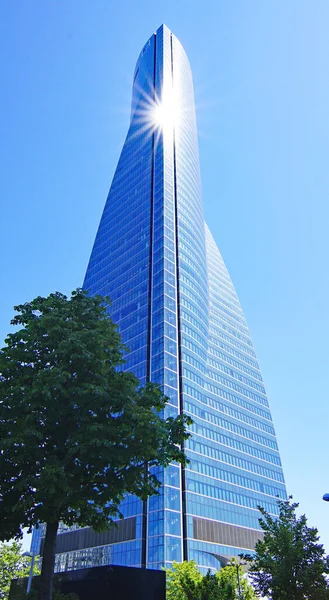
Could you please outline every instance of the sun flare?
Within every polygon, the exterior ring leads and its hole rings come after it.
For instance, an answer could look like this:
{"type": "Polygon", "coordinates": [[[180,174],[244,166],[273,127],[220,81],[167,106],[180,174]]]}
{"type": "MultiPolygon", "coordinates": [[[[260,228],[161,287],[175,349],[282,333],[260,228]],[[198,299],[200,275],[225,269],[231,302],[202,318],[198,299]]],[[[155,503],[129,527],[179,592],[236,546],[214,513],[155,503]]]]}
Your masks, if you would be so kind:
{"type": "Polygon", "coordinates": [[[180,102],[172,81],[165,81],[159,94],[154,90],[147,93],[136,85],[136,92],[140,96],[137,103],[137,107],[134,113],[135,122],[137,127],[132,137],[144,135],[144,143],[153,135],[156,148],[161,138],[166,146],[172,143],[174,134],[180,121],[180,102]]]}
{"type": "Polygon", "coordinates": [[[172,86],[164,88],[162,96],[162,100],[156,103],[153,109],[153,118],[155,126],[161,128],[164,134],[172,133],[174,129],[178,124],[179,110],[179,104],[176,95],[172,86]]]}

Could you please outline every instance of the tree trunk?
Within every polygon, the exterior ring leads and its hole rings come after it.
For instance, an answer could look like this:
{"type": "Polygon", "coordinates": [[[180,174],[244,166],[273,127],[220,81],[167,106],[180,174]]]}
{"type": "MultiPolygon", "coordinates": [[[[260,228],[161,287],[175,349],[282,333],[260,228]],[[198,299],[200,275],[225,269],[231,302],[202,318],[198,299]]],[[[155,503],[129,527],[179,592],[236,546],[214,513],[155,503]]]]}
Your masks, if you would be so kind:
{"type": "Polygon", "coordinates": [[[52,600],[52,588],[55,557],[56,538],[59,522],[46,524],[46,533],[43,552],[39,594],[39,600],[52,600]]]}

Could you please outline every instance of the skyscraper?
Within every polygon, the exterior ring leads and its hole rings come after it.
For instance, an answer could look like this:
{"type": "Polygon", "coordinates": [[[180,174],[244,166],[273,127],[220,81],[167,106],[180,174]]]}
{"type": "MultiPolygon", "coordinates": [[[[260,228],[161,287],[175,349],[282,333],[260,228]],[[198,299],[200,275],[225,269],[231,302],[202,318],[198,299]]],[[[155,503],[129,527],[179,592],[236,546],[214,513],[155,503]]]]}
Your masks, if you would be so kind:
{"type": "Polygon", "coordinates": [[[96,535],[88,529],[59,532],[57,547],[57,569],[64,569],[82,565],[114,563],[155,568],[170,565],[173,560],[194,559],[203,568],[218,568],[218,555],[230,556],[252,549],[259,535],[258,505],[276,514],[276,497],[285,498],[286,493],[280,459],[266,393],[245,319],[234,288],[220,253],[203,217],[196,122],[191,68],[184,50],[176,37],[163,25],[148,40],[139,56],[134,74],[130,125],[102,216],[83,286],[93,294],[109,295],[112,299],[111,316],[118,324],[123,340],[130,349],[124,369],[133,371],[143,384],[152,381],[159,383],[169,398],[166,415],[190,414],[194,420],[191,437],[185,445],[190,464],[184,470],[174,464],[157,475],[164,482],[159,496],[151,497],[146,504],[130,495],[123,501],[122,511],[125,518],[114,531],[96,535]]]}

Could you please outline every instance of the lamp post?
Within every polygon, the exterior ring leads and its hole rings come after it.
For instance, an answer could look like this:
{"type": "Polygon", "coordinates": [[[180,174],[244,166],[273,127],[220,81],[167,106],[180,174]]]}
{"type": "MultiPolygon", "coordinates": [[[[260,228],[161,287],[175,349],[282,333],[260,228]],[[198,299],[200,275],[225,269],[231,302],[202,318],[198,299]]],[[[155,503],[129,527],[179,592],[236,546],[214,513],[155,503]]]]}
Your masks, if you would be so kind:
{"type": "Polygon", "coordinates": [[[220,562],[221,566],[225,567],[226,566],[233,566],[236,568],[237,576],[238,590],[238,594],[239,600],[242,600],[242,594],[240,576],[240,567],[246,566],[247,564],[246,562],[242,562],[241,558],[239,557],[233,558],[235,557],[228,557],[223,555],[215,554],[211,554],[220,562]]]}
{"type": "Polygon", "coordinates": [[[239,572],[239,564],[237,563],[234,565],[236,566],[237,576],[238,586],[238,590],[239,600],[241,600],[242,599],[241,592],[240,575],[239,572]]]}
{"type": "Polygon", "coordinates": [[[240,566],[243,570],[243,567],[247,565],[247,563],[242,561],[240,557],[239,556],[239,560],[236,559],[232,560],[229,564],[236,567],[237,576],[238,588],[238,594],[239,600],[242,600],[241,579],[240,581],[240,566]]]}
{"type": "Polygon", "coordinates": [[[24,552],[22,556],[31,557],[31,561],[29,575],[27,585],[26,593],[27,595],[30,593],[32,581],[34,564],[36,556],[36,554],[29,552],[24,552]]]}

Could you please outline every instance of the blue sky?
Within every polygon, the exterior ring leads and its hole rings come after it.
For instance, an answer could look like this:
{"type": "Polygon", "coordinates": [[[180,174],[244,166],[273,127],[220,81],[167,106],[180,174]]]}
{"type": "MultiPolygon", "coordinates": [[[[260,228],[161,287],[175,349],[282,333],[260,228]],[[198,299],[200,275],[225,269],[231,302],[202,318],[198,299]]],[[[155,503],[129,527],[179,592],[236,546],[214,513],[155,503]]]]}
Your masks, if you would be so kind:
{"type": "Polygon", "coordinates": [[[148,37],[164,21],[179,38],[188,53],[194,76],[205,214],[236,286],[253,338],[271,404],[289,493],[293,494],[312,525],[316,525],[329,553],[329,505],[321,500],[323,492],[329,491],[328,446],[329,419],[328,314],[329,283],[328,268],[329,245],[328,224],[329,168],[329,47],[328,36],[329,5],[327,0],[265,0],[181,0],[153,1],[31,0],[27,2],[2,2],[0,6],[0,44],[2,90],[0,96],[1,275],[0,340],[8,331],[13,305],[56,290],[67,293],[81,284],[102,210],[128,126],[132,77],[137,56],[148,37]]]}

